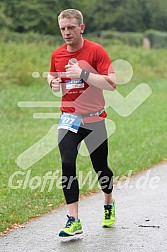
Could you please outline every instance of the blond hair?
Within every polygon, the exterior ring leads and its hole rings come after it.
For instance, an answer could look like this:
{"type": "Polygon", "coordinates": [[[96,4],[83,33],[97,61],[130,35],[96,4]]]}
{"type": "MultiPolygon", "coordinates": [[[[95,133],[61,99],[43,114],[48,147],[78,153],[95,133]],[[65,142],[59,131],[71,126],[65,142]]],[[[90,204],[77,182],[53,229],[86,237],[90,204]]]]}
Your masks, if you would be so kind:
{"type": "Polygon", "coordinates": [[[58,22],[60,19],[67,18],[76,18],[78,21],[78,25],[84,24],[83,23],[83,17],[82,13],[78,10],[74,9],[68,9],[64,10],[60,13],[58,17],[58,22]]]}

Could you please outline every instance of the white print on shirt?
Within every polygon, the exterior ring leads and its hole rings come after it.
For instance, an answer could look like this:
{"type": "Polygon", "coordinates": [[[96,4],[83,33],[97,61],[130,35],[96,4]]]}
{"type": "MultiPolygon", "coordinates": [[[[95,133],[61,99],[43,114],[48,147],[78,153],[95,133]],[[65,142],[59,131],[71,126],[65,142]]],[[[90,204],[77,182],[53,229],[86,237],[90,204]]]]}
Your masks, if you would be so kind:
{"type": "Polygon", "coordinates": [[[80,80],[66,80],[66,89],[83,88],[84,88],[84,82],[81,78],[80,80]]]}

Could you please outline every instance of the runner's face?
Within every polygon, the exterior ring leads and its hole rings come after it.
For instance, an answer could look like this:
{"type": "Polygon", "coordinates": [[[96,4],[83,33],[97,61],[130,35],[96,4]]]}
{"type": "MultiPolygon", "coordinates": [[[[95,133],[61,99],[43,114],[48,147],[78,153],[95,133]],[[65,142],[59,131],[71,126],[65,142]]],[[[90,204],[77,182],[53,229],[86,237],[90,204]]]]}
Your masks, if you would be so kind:
{"type": "Polygon", "coordinates": [[[84,27],[84,25],[83,24],[79,25],[77,19],[75,18],[64,18],[59,20],[59,25],[61,33],[63,38],[66,43],[67,44],[72,46],[73,45],[77,45],[78,41],[79,43],[82,37],[81,32],[83,31],[84,27]]]}

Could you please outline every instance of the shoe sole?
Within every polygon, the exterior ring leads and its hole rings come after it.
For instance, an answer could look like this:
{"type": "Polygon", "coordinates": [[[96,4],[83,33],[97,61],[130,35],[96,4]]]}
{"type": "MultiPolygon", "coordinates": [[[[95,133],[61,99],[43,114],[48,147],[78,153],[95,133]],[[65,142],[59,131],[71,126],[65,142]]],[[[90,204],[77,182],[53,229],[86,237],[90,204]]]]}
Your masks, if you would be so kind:
{"type": "Polygon", "coordinates": [[[115,225],[113,224],[109,226],[105,225],[101,226],[104,228],[108,228],[115,227],[115,225]]]}
{"type": "Polygon", "coordinates": [[[64,231],[59,234],[59,237],[65,237],[74,236],[78,234],[82,234],[84,232],[81,230],[79,230],[77,231],[72,234],[71,234],[64,232],[64,231]]]}

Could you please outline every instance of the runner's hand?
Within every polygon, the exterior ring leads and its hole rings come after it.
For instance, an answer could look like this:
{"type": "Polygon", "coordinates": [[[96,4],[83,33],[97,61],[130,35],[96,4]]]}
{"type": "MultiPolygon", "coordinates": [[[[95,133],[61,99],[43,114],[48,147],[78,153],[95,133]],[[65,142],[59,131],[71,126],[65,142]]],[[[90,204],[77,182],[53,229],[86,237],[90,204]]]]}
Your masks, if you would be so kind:
{"type": "Polygon", "coordinates": [[[52,84],[52,91],[55,92],[55,93],[60,91],[60,85],[62,81],[61,78],[57,77],[59,78],[53,79],[52,84]]]}
{"type": "Polygon", "coordinates": [[[82,70],[78,65],[79,64],[72,63],[74,64],[69,64],[65,66],[66,72],[66,76],[72,79],[80,79],[80,77],[82,70]]]}

